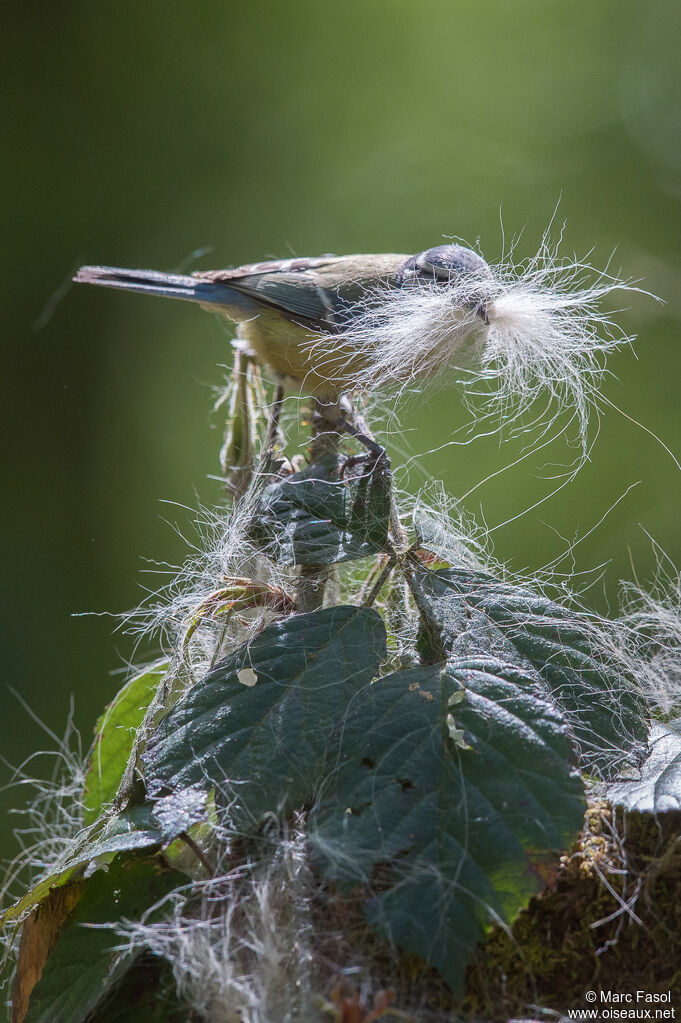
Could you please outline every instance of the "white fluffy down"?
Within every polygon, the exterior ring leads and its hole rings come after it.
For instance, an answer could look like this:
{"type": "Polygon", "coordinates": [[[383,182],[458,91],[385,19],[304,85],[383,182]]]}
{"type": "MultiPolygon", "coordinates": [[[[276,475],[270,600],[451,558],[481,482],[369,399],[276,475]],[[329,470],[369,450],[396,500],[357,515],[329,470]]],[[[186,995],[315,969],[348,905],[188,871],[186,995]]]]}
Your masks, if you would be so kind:
{"type": "Polygon", "coordinates": [[[601,305],[612,292],[638,290],[632,284],[575,260],[560,261],[545,241],[536,257],[519,267],[508,261],[480,271],[454,275],[447,284],[420,285],[367,294],[363,311],[339,334],[324,335],[312,342],[319,369],[344,347],[363,368],[356,374],[356,387],[369,393],[392,385],[401,391],[418,387],[419,379],[436,377],[450,367],[465,368],[464,396],[483,398],[483,411],[512,419],[537,398],[545,393],[554,414],[566,407],[576,413],[581,439],[584,445],[588,415],[604,370],[604,355],[633,340],[601,305]],[[486,308],[489,324],[474,310],[481,298],[486,308]]]}

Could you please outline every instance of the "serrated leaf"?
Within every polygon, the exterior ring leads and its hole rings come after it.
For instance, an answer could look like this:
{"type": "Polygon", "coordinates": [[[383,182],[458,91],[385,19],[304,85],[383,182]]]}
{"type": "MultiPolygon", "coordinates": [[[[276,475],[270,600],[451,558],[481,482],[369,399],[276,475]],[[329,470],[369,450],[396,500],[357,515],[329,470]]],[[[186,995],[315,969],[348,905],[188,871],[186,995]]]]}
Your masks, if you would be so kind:
{"type": "Polygon", "coordinates": [[[339,472],[343,459],[326,459],[269,486],[264,490],[251,538],[269,550],[278,561],[292,565],[327,565],[374,555],[386,549],[390,508],[390,485],[388,475],[379,462],[359,475],[344,479],[339,472]]]}
{"type": "Polygon", "coordinates": [[[133,747],[135,734],[168,666],[167,659],[158,662],[132,677],[123,687],[99,719],[95,728],[95,740],[85,780],[83,799],[84,807],[83,818],[86,825],[95,823],[105,805],[109,804],[115,797],[133,747]]]}
{"type": "Polygon", "coordinates": [[[607,778],[626,764],[638,764],[646,730],[643,702],[624,665],[616,665],[604,649],[599,649],[598,638],[588,619],[524,587],[508,585],[482,573],[452,568],[435,572],[416,572],[414,582],[423,622],[421,649],[433,654],[433,659],[453,653],[487,649],[503,659],[530,666],[539,673],[549,692],[568,716],[585,768],[607,778]]]}
{"type": "Polygon", "coordinates": [[[105,871],[97,871],[87,882],[77,905],[66,921],[58,940],[46,963],[39,981],[32,993],[24,1023],[82,1023],[132,963],[134,956],[116,953],[115,948],[120,940],[111,928],[89,926],[107,923],[121,919],[139,920],[143,913],[167,893],[185,882],[184,876],[147,861],[118,859],[105,871]]]}
{"type": "Polygon", "coordinates": [[[360,881],[379,886],[367,903],[365,913],[381,934],[436,967],[454,990],[460,991],[465,965],[491,919],[512,920],[556,864],[556,853],[570,845],[581,827],[585,803],[582,784],[569,765],[571,746],[566,725],[554,704],[543,697],[536,680],[514,666],[489,657],[451,662],[444,674],[438,665],[393,673],[361,691],[349,707],[338,762],[343,765],[328,783],[311,832],[314,851],[327,876],[347,891],[360,881]],[[447,717],[453,713],[470,749],[462,749],[450,741],[447,717]],[[464,689],[466,700],[450,703],[450,698],[464,689]]]}
{"type": "Polygon", "coordinates": [[[155,797],[196,785],[216,790],[216,803],[228,803],[230,818],[242,829],[250,829],[268,812],[287,813],[311,800],[342,731],[347,706],[376,673],[385,653],[385,630],[379,614],[370,608],[336,606],[274,623],[237,650],[195,685],[162,721],[143,755],[149,792],[155,797]],[[256,674],[256,685],[241,683],[240,675],[246,667],[256,674]]]}
{"type": "Polygon", "coordinates": [[[1,925],[20,918],[28,910],[42,901],[52,890],[65,884],[82,868],[94,860],[109,857],[121,851],[134,851],[160,845],[164,839],[163,833],[152,815],[152,804],[134,807],[112,817],[101,826],[87,830],[80,841],[74,843],[73,853],[60,867],[39,881],[16,903],[7,909],[0,920],[1,925]]]}
{"type": "Polygon", "coordinates": [[[681,809],[681,717],[665,724],[653,721],[650,732],[648,756],[643,765],[637,778],[631,778],[609,784],[603,790],[603,798],[630,811],[657,813],[681,809]]]}

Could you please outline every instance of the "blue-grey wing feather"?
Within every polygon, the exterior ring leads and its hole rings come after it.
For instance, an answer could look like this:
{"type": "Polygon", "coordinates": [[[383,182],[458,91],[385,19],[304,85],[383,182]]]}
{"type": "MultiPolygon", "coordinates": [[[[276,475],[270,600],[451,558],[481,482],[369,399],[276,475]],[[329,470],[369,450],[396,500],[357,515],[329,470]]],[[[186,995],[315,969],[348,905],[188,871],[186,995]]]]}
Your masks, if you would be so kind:
{"type": "Polygon", "coordinates": [[[198,280],[209,281],[215,284],[225,284],[247,297],[278,309],[289,316],[318,323],[327,321],[336,309],[335,295],[332,291],[320,285],[314,275],[314,270],[328,265],[334,261],[335,257],[328,255],[314,258],[296,258],[244,265],[236,268],[216,271],[199,272],[194,275],[198,280]]]}
{"type": "Polygon", "coordinates": [[[344,325],[361,311],[363,299],[379,278],[384,284],[405,257],[395,256],[373,257],[374,261],[381,260],[380,273],[367,272],[366,257],[354,256],[337,257],[327,255],[317,257],[276,260],[213,271],[199,271],[190,276],[149,270],[135,270],[113,267],[87,266],[80,269],[74,280],[125,290],[196,302],[206,306],[220,306],[236,319],[251,318],[266,305],[295,321],[303,321],[311,328],[331,329],[344,325]]]}

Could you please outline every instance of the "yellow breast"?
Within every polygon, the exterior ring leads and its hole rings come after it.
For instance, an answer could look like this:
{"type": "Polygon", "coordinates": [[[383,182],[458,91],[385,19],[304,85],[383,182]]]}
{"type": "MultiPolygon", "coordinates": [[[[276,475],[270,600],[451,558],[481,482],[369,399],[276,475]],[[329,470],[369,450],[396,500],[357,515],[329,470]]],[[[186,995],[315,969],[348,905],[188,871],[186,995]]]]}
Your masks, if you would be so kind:
{"type": "Polygon", "coordinates": [[[299,384],[302,392],[313,396],[323,402],[334,402],[351,386],[359,371],[363,368],[356,358],[351,356],[346,347],[339,345],[337,355],[329,351],[328,338],[324,346],[325,353],[322,359],[314,351],[313,342],[319,335],[307,328],[289,319],[276,310],[264,308],[257,316],[239,323],[237,335],[247,342],[259,361],[269,366],[278,376],[290,378],[299,384]]]}

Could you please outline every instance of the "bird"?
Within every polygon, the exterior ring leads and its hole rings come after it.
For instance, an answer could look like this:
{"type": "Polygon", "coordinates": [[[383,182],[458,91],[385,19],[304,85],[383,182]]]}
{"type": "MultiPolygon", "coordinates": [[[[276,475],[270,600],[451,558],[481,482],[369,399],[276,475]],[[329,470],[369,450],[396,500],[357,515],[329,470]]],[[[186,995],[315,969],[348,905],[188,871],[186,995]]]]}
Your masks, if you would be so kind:
{"type": "Polygon", "coordinates": [[[196,272],[190,275],[104,266],[82,266],[73,279],[78,282],[192,302],[237,323],[237,343],[272,371],[281,387],[302,389],[326,408],[336,406],[342,396],[351,392],[366,370],[370,354],[365,348],[352,346],[352,324],[366,315],[378,299],[423,285],[446,288],[469,278],[475,286],[461,290],[462,335],[488,325],[490,302],[479,282],[493,279],[489,265],[476,252],[459,244],[444,244],[413,254],[363,254],[292,258],[245,264],[235,268],[196,272]],[[324,336],[323,357],[313,341],[324,336]],[[340,340],[334,349],[334,336],[340,340]]]}

